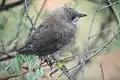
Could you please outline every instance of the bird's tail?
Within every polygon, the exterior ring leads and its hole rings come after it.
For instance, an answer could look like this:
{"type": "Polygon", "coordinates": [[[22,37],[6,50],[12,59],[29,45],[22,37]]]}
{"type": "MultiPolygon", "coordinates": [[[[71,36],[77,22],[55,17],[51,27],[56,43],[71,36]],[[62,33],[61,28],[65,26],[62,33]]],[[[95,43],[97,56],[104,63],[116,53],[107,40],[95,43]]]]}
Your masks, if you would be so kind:
{"type": "Polygon", "coordinates": [[[30,55],[31,55],[33,51],[32,50],[32,49],[25,46],[16,51],[20,53],[18,54],[30,55]]]}
{"type": "Polygon", "coordinates": [[[18,50],[16,51],[19,52],[21,54],[23,54],[27,52],[28,51],[27,48],[23,47],[18,50]]]}

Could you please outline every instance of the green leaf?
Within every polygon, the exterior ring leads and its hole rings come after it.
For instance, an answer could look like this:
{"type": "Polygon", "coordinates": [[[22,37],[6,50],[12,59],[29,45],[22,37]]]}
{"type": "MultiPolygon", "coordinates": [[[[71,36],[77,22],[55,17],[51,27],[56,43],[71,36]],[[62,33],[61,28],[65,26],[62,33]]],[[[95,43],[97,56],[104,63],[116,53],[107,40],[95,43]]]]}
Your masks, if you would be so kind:
{"type": "Polygon", "coordinates": [[[44,75],[44,69],[42,67],[39,69],[37,69],[35,74],[37,78],[45,76],[44,75]]]}
{"type": "Polygon", "coordinates": [[[31,70],[33,70],[35,66],[37,61],[36,60],[35,56],[30,55],[29,57],[28,55],[27,62],[28,60],[29,70],[33,71],[31,70]]]}

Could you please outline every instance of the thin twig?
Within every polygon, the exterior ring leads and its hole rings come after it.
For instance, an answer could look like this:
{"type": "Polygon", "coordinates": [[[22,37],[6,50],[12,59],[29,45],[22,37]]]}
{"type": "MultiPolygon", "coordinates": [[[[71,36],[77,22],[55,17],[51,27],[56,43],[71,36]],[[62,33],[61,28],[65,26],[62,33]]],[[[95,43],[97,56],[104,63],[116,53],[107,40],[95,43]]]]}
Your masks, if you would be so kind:
{"type": "MultiPolygon", "coordinates": [[[[118,22],[119,27],[120,25],[119,12],[118,15],[116,9],[115,11],[115,6],[111,6],[111,7],[116,18],[118,22]]],[[[114,4],[110,1],[112,0],[108,0],[108,2],[110,5],[114,4]]],[[[118,1],[120,2],[119,0],[118,1]]]]}
{"type": "Polygon", "coordinates": [[[44,0],[44,1],[36,17],[34,23],[35,26],[36,24],[38,19],[44,8],[47,2],[47,0],[44,0]]]}
{"type": "MultiPolygon", "coordinates": [[[[1,53],[0,57],[1,57],[4,58],[1,56],[7,56],[5,57],[11,58],[11,56],[5,52],[5,46],[2,40],[1,39],[1,43],[2,51],[0,51],[0,55],[1,53]]],[[[1,59],[2,58],[0,58],[0,59],[1,59]]]]}
{"type": "Polygon", "coordinates": [[[3,7],[5,6],[6,0],[2,0],[2,2],[0,6],[3,7]]]}
{"type": "Polygon", "coordinates": [[[6,54],[8,53],[1,52],[0,53],[5,54],[1,56],[0,57],[0,61],[3,61],[11,59],[15,57],[16,53],[6,54]]]}
{"type": "Polygon", "coordinates": [[[23,2],[24,4],[24,0],[18,0],[12,3],[6,4],[5,5],[6,0],[2,0],[4,1],[3,4],[0,5],[0,11],[8,10],[14,7],[21,5],[23,2]]]}
{"type": "Polygon", "coordinates": [[[24,11],[26,15],[26,16],[31,24],[32,28],[31,26],[30,31],[27,38],[25,43],[27,43],[29,38],[30,38],[30,37],[32,33],[34,29],[35,31],[35,25],[34,27],[33,19],[29,16],[28,11],[28,7],[27,0],[24,0],[24,11]]]}
{"type": "MultiPolygon", "coordinates": [[[[26,41],[27,42],[32,33],[33,30],[35,30],[35,26],[33,25],[35,25],[37,20],[43,9],[47,1],[47,0],[44,1],[42,6],[39,12],[36,17],[35,22],[33,24],[33,20],[28,13],[27,7],[28,9],[27,0],[24,0],[24,11],[27,17],[31,24],[32,28],[30,29],[30,33],[29,33],[27,38],[26,41]]],[[[8,60],[14,57],[16,55],[14,54],[6,54],[12,52],[14,50],[15,51],[16,50],[16,46],[14,46],[13,49],[6,52],[0,51],[1,54],[5,54],[1,56],[0,57],[0,61],[8,60]]],[[[20,31],[19,30],[15,37],[16,39],[18,36],[20,31]]],[[[13,41],[8,42],[11,43],[13,41]]]]}
{"type": "Polygon", "coordinates": [[[23,73],[16,75],[9,76],[7,77],[3,77],[2,80],[8,80],[12,78],[21,76],[27,74],[29,72],[23,72],[23,73]]]}
{"type": "Polygon", "coordinates": [[[84,45],[84,58],[88,57],[89,53],[88,50],[89,52],[89,46],[91,33],[92,27],[96,16],[97,12],[95,12],[94,16],[93,16],[91,24],[89,28],[88,36],[87,40],[84,45]]]}
{"type": "Polygon", "coordinates": [[[29,16],[28,11],[27,7],[28,8],[27,0],[24,0],[24,10],[27,17],[31,24],[33,29],[34,29],[34,27],[33,24],[34,26],[33,19],[29,16]]]}
{"type": "Polygon", "coordinates": [[[109,44],[110,44],[117,35],[120,34],[120,31],[116,33],[110,40],[111,41],[109,41],[103,45],[100,49],[93,54],[91,55],[87,58],[86,59],[86,60],[90,59],[100,52],[102,50],[109,44]]]}
{"type": "MultiPolygon", "coordinates": [[[[83,63],[86,63],[84,62],[90,59],[97,54],[102,50],[115,38],[120,32],[119,31],[116,35],[115,34],[113,38],[104,45],[97,51],[93,54],[89,56],[86,54],[90,53],[85,51],[89,51],[89,47],[90,35],[93,23],[95,19],[95,17],[98,11],[99,11],[108,7],[116,4],[117,3],[119,2],[117,1],[111,4],[98,9],[95,11],[95,14],[92,20],[92,22],[89,29],[88,36],[88,40],[86,44],[85,43],[84,52],[84,56],[82,60],[80,60],[80,61],[77,65],[70,69],[71,70],[79,66],[80,65],[81,66],[82,65],[83,67],[83,63]]],[[[82,67],[80,70],[83,69],[82,67]]]]}
{"type": "Polygon", "coordinates": [[[101,69],[102,79],[102,80],[106,80],[104,78],[104,72],[102,64],[102,60],[100,66],[101,69]]]}
{"type": "MultiPolygon", "coordinates": [[[[117,31],[119,31],[120,29],[120,15],[116,8],[116,4],[115,6],[111,6],[111,8],[113,11],[113,12],[118,24],[117,31]]],[[[108,0],[108,2],[110,5],[114,4],[110,1],[112,0],[108,0]]],[[[120,34],[116,39],[120,40],[119,39],[120,34]]],[[[120,4],[120,0],[118,0],[119,2],[120,4]]],[[[118,4],[118,6],[119,6],[119,5],[118,4]]]]}
{"type": "Polygon", "coordinates": [[[66,67],[64,65],[61,69],[63,73],[68,79],[69,80],[73,80],[71,76],[70,76],[66,67]]]}
{"type": "Polygon", "coordinates": [[[34,30],[36,30],[35,26],[36,26],[37,21],[41,13],[42,12],[47,1],[48,0],[44,0],[44,1],[41,8],[40,9],[40,10],[37,15],[34,22],[33,21],[33,20],[29,15],[27,11],[27,6],[28,8],[27,4],[27,0],[25,0],[24,6],[26,15],[31,24],[32,28],[30,28],[30,31],[26,40],[26,44],[27,43],[32,34],[34,30]]]}
{"type": "MultiPolygon", "coordinates": [[[[11,59],[15,57],[15,54],[12,52],[15,52],[17,48],[17,45],[13,46],[13,48],[11,50],[5,51],[6,50],[0,51],[0,54],[3,54],[1,55],[0,56],[0,61],[2,61],[11,59]]],[[[20,30],[21,32],[20,27],[23,20],[22,18],[24,17],[22,17],[21,16],[20,22],[17,27],[17,32],[14,38],[9,41],[8,42],[6,45],[9,46],[18,38],[19,38],[20,30]]],[[[23,11],[22,13],[22,16],[24,15],[23,11]]],[[[19,41],[17,40],[15,43],[17,43],[19,41]]],[[[3,49],[3,46],[2,47],[3,49]]]]}
{"type": "Polygon", "coordinates": [[[97,11],[103,10],[104,9],[116,4],[120,2],[118,1],[120,0],[116,1],[115,2],[110,4],[111,5],[107,5],[96,10],[97,11]]]}
{"type": "Polygon", "coordinates": [[[107,30],[106,30],[96,33],[93,35],[88,38],[91,39],[96,36],[102,33],[109,32],[113,30],[109,29],[107,30]]]}
{"type": "MultiPolygon", "coordinates": [[[[88,60],[100,53],[100,51],[101,51],[108,45],[112,42],[114,38],[116,38],[117,35],[120,34],[120,31],[118,32],[107,42],[101,47],[98,49],[100,50],[98,50],[93,54],[92,54],[85,59],[86,62],[88,60]]],[[[75,68],[79,66],[83,63],[84,59],[81,59],[79,63],[77,65],[67,71],[70,71],[75,68]]]]}
{"type": "MultiPolygon", "coordinates": [[[[83,58],[83,62],[81,63],[82,69],[81,67],[82,75],[82,80],[84,80],[84,74],[85,62],[86,61],[85,58],[87,58],[89,54],[89,47],[90,39],[92,28],[92,26],[94,22],[97,12],[95,12],[95,15],[93,17],[90,27],[89,26],[88,37],[87,41],[84,45],[84,49],[83,58]]],[[[78,71],[77,70],[77,72],[78,72],[78,71]]]]}
{"type": "Polygon", "coordinates": [[[97,11],[95,11],[91,24],[88,32],[88,42],[90,37],[91,36],[91,32],[94,21],[97,13],[97,11]]]}
{"type": "MultiPolygon", "coordinates": [[[[63,63],[67,61],[66,60],[74,58],[76,56],[80,56],[80,54],[76,54],[76,55],[65,58],[59,61],[59,62],[63,63]]],[[[98,49],[93,49],[88,51],[89,53],[93,53],[97,51],[99,49],[97,48],[98,49]]],[[[69,71],[77,67],[79,65],[77,65],[72,68],[67,71],[69,71]]],[[[64,74],[62,73],[58,76],[60,77],[64,74]]],[[[83,52],[83,54],[84,54],[84,53],[83,52]]],[[[82,67],[82,66],[81,65],[81,67],[82,67]]]]}

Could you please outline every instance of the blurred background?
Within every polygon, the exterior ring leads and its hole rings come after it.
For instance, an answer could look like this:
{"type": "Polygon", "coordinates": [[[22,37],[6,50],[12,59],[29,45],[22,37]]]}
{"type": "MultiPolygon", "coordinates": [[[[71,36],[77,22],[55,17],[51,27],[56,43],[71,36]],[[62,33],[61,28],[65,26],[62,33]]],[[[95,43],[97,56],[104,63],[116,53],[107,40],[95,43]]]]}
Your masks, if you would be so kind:
{"type": "MultiPolygon", "coordinates": [[[[72,52],[66,52],[60,56],[63,60],[62,63],[69,69],[70,69],[76,65],[81,59],[81,58],[85,56],[84,54],[87,53],[87,57],[95,53],[99,53],[94,56],[87,61],[83,66],[82,71],[81,71],[79,67],[75,68],[69,72],[70,76],[71,76],[77,80],[120,80],[120,65],[119,61],[120,51],[119,46],[120,48],[120,36],[119,32],[120,28],[120,0],[26,0],[28,5],[27,4],[27,9],[26,9],[28,16],[25,13],[25,9],[24,0],[0,0],[0,51],[2,52],[6,52],[14,48],[17,49],[23,46],[24,45],[29,34],[32,26],[30,21],[32,20],[35,24],[35,28],[39,27],[38,26],[42,21],[44,19],[50,14],[51,14],[53,10],[61,6],[66,5],[70,6],[79,11],[87,14],[87,17],[81,18],[77,24],[77,36],[76,43],[75,47],[70,51],[72,52]],[[29,15],[30,18],[28,18],[29,15]]],[[[48,66],[40,68],[35,71],[29,71],[32,69],[38,64],[35,56],[27,56],[19,55],[17,54],[14,59],[7,60],[3,61],[0,61],[0,80],[51,80],[50,74],[51,70],[48,66]],[[26,69],[22,69],[22,66],[26,66],[30,68],[27,71],[26,69]],[[23,72],[28,72],[23,74],[22,75],[23,72]]],[[[65,75],[59,76],[62,72],[59,70],[54,72],[52,76],[53,80],[69,80],[65,75]]],[[[5,53],[0,53],[0,60],[5,57],[5,53]]],[[[53,70],[57,69],[56,65],[55,67],[54,65],[53,70]]],[[[14,55],[14,53],[9,53],[10,55],[14,55]]]]}

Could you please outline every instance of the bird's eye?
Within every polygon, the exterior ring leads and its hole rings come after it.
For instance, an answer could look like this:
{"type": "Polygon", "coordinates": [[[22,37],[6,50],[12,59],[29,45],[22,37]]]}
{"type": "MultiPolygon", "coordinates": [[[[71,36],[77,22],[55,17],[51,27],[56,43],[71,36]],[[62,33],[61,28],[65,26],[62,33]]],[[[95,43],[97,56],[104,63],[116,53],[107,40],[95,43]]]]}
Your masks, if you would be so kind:
{"type": "Polygon", "coordinates": [[[76,16],[72,16],[71,19],[72,20],[74,21],[77,17],[76,16]]]}

